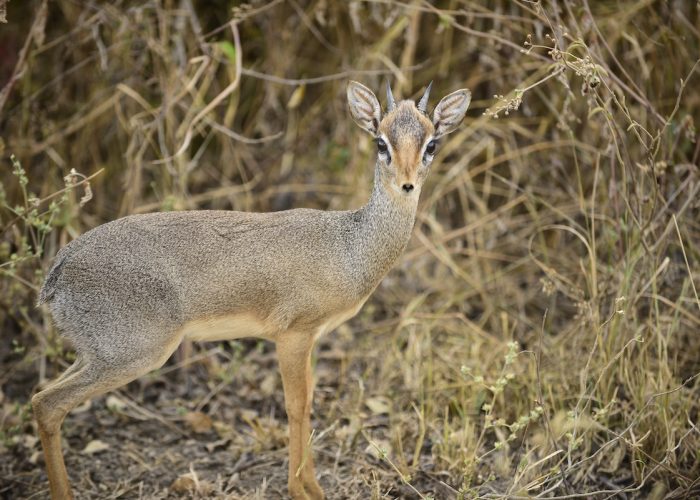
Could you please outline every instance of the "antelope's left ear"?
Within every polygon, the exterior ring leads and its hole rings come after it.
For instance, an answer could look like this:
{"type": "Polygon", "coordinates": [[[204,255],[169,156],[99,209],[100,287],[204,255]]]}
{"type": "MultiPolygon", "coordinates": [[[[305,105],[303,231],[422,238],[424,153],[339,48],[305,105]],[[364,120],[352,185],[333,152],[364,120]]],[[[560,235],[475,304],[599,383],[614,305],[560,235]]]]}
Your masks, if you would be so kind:
{"type": "Polygon", "coordinates": [[[454,131],[463,119],[470,103],[471,99],[471,92],[467,89],[460,89],[444,97],[437,105],[433,113],[433,122],[435,129],[435,138],[438,138],[454,131]]]}

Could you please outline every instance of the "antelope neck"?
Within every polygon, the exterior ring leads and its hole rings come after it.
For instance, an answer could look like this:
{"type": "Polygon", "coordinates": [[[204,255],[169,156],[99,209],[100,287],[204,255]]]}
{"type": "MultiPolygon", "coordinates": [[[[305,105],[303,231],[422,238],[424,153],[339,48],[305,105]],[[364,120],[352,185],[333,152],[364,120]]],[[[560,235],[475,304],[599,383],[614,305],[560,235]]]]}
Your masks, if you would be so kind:
{"type": "Polygon", "coordinates": [[[362,271],[364,283],[371,283],[373,289],[393,265],[405,248],[410,238],[415,221],[418,198],[415,194],[409,197],[401,195],[393,196],[388,192],[382,181],[381,167],[378,163],[375,167],[375,175],[373,191],[367,204],[352,214],[354,225],[351,241],[353,259],[357,269],[362,271]]]}

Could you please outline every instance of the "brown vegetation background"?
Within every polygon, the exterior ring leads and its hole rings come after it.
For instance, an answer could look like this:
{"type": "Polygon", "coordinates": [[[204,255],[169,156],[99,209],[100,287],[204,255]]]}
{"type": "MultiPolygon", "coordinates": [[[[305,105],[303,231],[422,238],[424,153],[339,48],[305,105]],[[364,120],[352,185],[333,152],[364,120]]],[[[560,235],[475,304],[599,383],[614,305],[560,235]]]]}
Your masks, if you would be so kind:
{"type": "MultiPolygon", "coordinates": [[[[263,2],[168,0],[97,2],[12,0],[0,33],[0,498],[46,498],[47,484],[28,400],[37,387],[66,368],[72,357],[44,310],[34,306],[42,278],[58,248],[94,226],[131,213],[188,209],[280,210],[297,207],[344,209],[359,207],[369,196],[375,151],[371,140],[352,124],[344,99],[347,79],[363,81],[383,99],[387,80],[398,97],[413,98],[433,79],[432,103],[456,88],[469,87],[474,97],[464,126],[444,141],[423,194],[414,234],[407,251],[358,316],[320,341],[315,358],[317,385],[313,422],[320,481],[331,498],[688,498],[700,494],[700,300],[699,94],[700,22],[697,1],[386,1],[294,0],[263,2]]],[[[65,457],[79,498],[282,498],[286,487],[286,420],[273,346],[257,341],[203,344],[182,351],[157,372],[75,410],[64,423],[65,457]]]]}

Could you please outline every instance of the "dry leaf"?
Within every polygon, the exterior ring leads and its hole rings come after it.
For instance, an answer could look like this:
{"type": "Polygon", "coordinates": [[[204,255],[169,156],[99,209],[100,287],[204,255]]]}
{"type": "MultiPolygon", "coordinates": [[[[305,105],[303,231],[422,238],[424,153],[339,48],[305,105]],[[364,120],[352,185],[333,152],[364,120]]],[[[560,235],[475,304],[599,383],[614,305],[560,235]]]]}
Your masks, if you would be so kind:
{"type": "Polygon", "coordinates": [[[93,195],[90,184],[89,182],[85,181],[84,188],[84,193],[80,200],[79,201],[79,206],[82,207],[93,198],[93,195]]]}
{"type": "Polygon", "coordinates": [[[223,438],[225,439],[220,439],[216,441],[208,443],[205,446],[207,450],[211,453],[215,451],[216,449],[220,449],[224,448],[231,442],[231,438],[223,438]]]}
{"type": "Polygon", "coordinates": [[[109,444],[105,443],[100,440],[92,440],[87,444],[83,450],[83,453],[88,454],[95,454],[103,451],[109,448],[109,444]]]}
{"type": "Polygon", "coordinates": [[[38,451],[33,452],[29,459],[28,458],[29,463],[33,464],[34,465],[38,464],[43,455],[42,456],[42,452],[37,450],[38,451]]]}
{"type": "Polygon", "coordinates": [[[291,110],[298,108],[303,100],[305,93],[305,85],[301,85],[295,89],[287,104],[287,108],[291,110]]]}
{"type": "Polygon", "coordinates": [[[179,477],[171,484],[170,489],[171,492],[180,494],[195,491],[197,485],[195,481],[189,473],[179,477]]]}
{"type": "Polygon", "coordinates": [[[391,408],[388,399],[384,397],[370,397],[365,401],[365,405],[370,409],[373,414],[377,414],[390,413],[391,408]]]}
{"type": "Polygon", "coordinates": [[[232,425],[224,422],[218,421],[213,422],[213,426],[217,434],[223,439],[229,439],[236,434],[236,432],[232,425]]]}
{"type": "Polygon", "coordinates": [[[242,420],[246,421],[251,420],[255,420],[259,418],[259,414],[258,411],[249,409],[250,408],[239,408],[238,411],[239,416],[242,420]]]}
{"type": "Polygon", "coordinates": [[[264,396],[270,396],[275,393],[277,377],[276,374],[270,373],[263,379],[260,385],[260,390],[264,396]]]}
{"type": "Polygon", "coordinates": [[[211,418],[207,415],[201,412],[190,412],[185,415],[185,420],[193,431],[196,433],[205,433],[209,432],[212,428],[213,424],[211,418]]]}
{"type": "Polygon", "coordinates": [[[27,449],[31,449],[35,448],[39,440],[37,437],[31,434],[23,434],[21,438],[22,443],[27,449]]]}
{"type": "Polygon", "coordinates": [[[116,396],[114,395],[109,395],[106,400],[106,406],[110,409],[120,412],[124,410],[128,406],[125,402],[116,396]]]}

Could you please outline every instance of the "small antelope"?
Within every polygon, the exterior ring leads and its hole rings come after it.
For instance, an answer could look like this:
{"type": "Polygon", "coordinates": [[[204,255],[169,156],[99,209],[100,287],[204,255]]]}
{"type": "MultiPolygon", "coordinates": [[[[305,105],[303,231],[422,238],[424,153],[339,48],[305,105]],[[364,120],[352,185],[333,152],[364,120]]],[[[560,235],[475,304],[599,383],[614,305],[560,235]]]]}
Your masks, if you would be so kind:
{"type": "Polygon", "coordinates": [[[163,365],[183,339],[215,341],[254,336],[275,342],[281,372],[289,430],[288,492],[293,499],[324,499],[324,493],[315,477],[313,458],[304,454],[309,438],[313,383],[310,362],[314,340],[355,315],[403,251],[412,233],[420,192],[441,138],[459,126],[470,102],[470,90],[461,89],[441,99],[430,119],[426,111],[431,85],[417,104],[408,99],[396,103],[387,85],[387,111],[383,114],[376,96],[361,83],[350,82],[346,90],[351,114],[356,123],[375,138],[377,149],[374,188],[368,203],[356,211],[326,211],[298,209],[272,213],[248,213],[229,211],[191,211],[131,215],[100,226],[78,237],[59,252],[41,290],[38,304],[48,303],[57,326],[76,348],[77,360],[60,377],[31,399],[45,457],[52,499],[73,498],[62,455],[60,429],[65,416],[82,401],[121,386],[163,365]]]}

